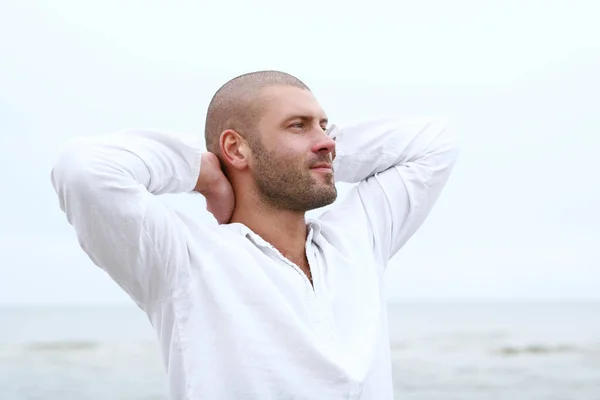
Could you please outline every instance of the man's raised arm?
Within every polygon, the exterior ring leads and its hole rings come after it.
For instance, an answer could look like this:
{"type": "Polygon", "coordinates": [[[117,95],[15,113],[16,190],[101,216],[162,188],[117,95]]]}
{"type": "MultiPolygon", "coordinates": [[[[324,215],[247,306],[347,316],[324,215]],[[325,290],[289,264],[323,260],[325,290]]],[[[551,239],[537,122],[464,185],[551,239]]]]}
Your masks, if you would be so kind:
{"type": "Polygon", "coordinates": [[[155,131],[139,130],[128,130],[106,135],[78,138],[65,145],[51,173],[52,183],[58,196],[61,209],[65,212],[69,222],[74,228],[81,246],[95,264],[102,268],[139,304],[166,299],[187,288],[189,281],[189,263],[185,230],[176,215],[155,197],[160,194],[188,192],[201,185],[199,181],[202,153],[199,142],[188,136],[155,131]]]}
{"type": "Polygon", "coordinates": [[[368,239],[377,260],[382,266],[396,253],[421,225],[429,213],[448,179],[458,154],[457,147],[453,132],[444,118],[420,118],[416,117],[367,123],[341,128],[333,127],[330,134],[336,139],[336,156],[334,163],[336,181],[358,183],[346,199],[342,200],[341,204],[324,214],[323,219],[346,229],[358,231],[368,239]]]}

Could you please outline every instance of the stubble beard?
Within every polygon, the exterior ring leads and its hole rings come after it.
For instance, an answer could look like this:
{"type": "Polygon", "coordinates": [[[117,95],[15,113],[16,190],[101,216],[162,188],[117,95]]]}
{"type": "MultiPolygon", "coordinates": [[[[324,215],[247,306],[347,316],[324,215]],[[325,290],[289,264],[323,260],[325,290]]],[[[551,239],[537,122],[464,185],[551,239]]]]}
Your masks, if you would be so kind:
{"type": "MultiPolygon", "coordinates": [[[[250,144],[255,160],[254,177],[259,194],[264,202],[269,206],[279,210],[283,210],[299,212],[305,212],[331,204],[336,200],[337,194],[333,174],[327,174],[321,182],[315,178],[309,169],[309,165],[303,166],[298,164],[297,160],[283,157],[273,152],[268,152],[258,140],[250,144]]],[[[317,160],[313,160],[313,164],[319,162],[329,162],[329,158],[317,160]]]]}

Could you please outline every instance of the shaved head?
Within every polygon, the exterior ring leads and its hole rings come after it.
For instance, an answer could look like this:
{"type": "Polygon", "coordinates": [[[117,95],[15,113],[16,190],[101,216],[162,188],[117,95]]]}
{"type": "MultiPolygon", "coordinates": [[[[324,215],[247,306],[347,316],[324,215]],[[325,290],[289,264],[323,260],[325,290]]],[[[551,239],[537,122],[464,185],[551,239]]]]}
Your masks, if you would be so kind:
{"type": "Polygon", "coordinates": [[[222,132],[228,129],[233,130],[241,134],[251,135],[264,111],[264,104],[260,95],[265,88],[273,86],[292,86],[307,90],[311,90],[301,81],[292,75],[278,71],[258,71],[236,77],[224,84],[215,94],[209,104],[205,127],[205,137],[207,150],[216,154],[220,154],[219,140],[222,132]]]}

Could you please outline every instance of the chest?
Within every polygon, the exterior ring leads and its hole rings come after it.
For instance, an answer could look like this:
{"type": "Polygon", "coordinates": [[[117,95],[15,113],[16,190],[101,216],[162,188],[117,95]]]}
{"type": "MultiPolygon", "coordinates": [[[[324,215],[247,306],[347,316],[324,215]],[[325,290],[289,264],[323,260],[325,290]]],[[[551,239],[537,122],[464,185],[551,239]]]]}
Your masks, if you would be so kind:
{"type": "Polygon", "coordinates": [[[367,257],[342,253],[332,245],[307,243],[305,258],[292,260],[285,257],[274,248],[267,246],[257,246],[247,241],[234,245],[226,244],[214,249],[210,256],[203,255],[202,263],[195,272],[195,280],[202,290],[211,294],[218,307],[235,309],[236,304],[252,304],[252,310],[260,313],[265,317],[276,319],[287,319],[294,318],[317,336],[332,340],[339,336],[350,338],[353,332],[359,332],[361,326],[372,326],[379,317],[382,295],[377,266],[367,257]]]}
{"type": "Polygon", "coordinates": [[[376,265],[366,257],[343,253],[332,245],[309,243],[306,248],[306,263],[296,263],[284,257],[276,249],[241,241],[237,243],[224,243],[214,248],[210,254],[203,253],[194,264],[194,305],[199,311],[194,314],[205,319],[197,325],[217,327],[221,338],[227,338],[230,343],[248,340],[252,343],[240,343],[240,347],[247,349],[279,348],[283,351],[298,351],[298,346],[309,347],[337,365],[354,368],[357,372],[366,367],[381,331],[385,305],[383,299],[376,265]]]}

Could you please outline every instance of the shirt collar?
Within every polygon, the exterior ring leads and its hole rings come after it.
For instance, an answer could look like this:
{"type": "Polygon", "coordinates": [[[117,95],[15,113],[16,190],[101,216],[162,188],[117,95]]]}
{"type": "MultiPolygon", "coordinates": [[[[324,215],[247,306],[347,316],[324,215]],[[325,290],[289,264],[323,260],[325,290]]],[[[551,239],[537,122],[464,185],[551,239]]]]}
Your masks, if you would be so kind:
{"type": "MultiPolygon", "coordinates": [[[[272,245],[265,240],[242,223],[232,223],[227,225],[237,232],[242,236],[246,237],[254,243],[255,245],[263,247],[272,247],[272,245]]],[[[315,239],[320,235],[321,231],[321,223],[314,219],[307,219],[306,222],[308,230],[307,235],[307,242],[310,242],[315,239]]]]}

